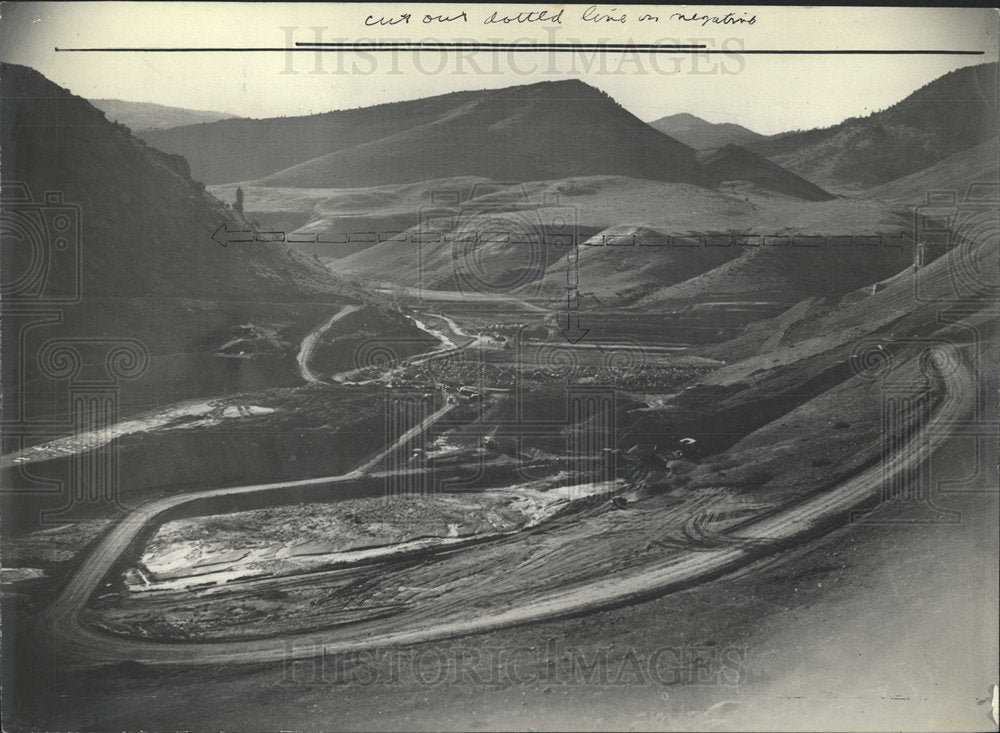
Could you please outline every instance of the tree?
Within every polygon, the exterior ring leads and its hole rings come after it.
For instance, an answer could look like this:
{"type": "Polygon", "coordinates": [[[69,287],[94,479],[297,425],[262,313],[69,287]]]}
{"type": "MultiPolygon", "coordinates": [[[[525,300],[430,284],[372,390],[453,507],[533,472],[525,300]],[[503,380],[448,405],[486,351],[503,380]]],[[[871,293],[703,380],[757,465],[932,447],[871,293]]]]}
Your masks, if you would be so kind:
{"type": "Polygon", "coordinates": [[[236,190],[236,195],[235,202],[233,206],[233,209],[241,213],[243,212],[244,193],[241,187],[238,186],[236,190]]]}

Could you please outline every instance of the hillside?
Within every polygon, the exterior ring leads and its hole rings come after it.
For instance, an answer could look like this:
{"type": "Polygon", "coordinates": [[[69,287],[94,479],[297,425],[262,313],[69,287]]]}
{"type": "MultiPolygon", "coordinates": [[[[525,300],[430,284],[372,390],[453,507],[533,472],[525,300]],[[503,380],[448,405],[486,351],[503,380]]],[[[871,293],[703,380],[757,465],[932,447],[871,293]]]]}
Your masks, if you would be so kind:
{"type": "Polygon", "coordinates": [[[192,176],[211,184],[253,180],[264,186],[311,188],[363,187],[469,175],[505,180],[524,181],[580,175],[611,174],[701,184],[703,180],[691,149],[653,130],[598,90],[579,81],[572,80],[481,91],[460,92],[423,99],[302,117],[260,120],[233,120],[145,133],[144,140],[160,149],[185,156],[192,163],[192,176]]]}
{"type": "MultiPolygon", "coordinates": [[[[295,233],[297,240],[322,237],[326,243],[296,243],[297,250],[325,258],[337,258],[360,251],[370,246],[375,238],[371,234],[404,231],[418,224],[421,211],[427,208],[437,191],[465,191],[492,183],[489,179],[472,177],[433,179],[417,183],[355,188],[312,188],[262,187],[249,184],[240,186],[245,193],[245,211],[247,216],[260,222],[264,228],[295,233]]],[[[222,201],[234,201],[238,184],[220,184],[208,187],[222,201]]]]}
{"type": "MultiPolygon", "coordinates": [[[[755,272],[772,260],[770,276],[751,279],[737,299],[786,301],[797,299],[814,287],[820,292],[846,292],[905,268],[909,255],[901,251],[837,253],[833,262],[790,248],[766,247],[767,255],[753,254],[763,248],[732,246],[723,236],[717,246],[666,245],[664,237],[692,234],[769,234],[830,235],[905,234],[910,221],[879,202],[841,199],[815,203],[760,190],[731,194],[690,185],[619,177],[593,176],[508,186],[479,184],[449,215],[427,220],[422,233],[451,232],[458,241],[426,239],[419,246],[387,240],[331,264],[335,271],[439,289],[455,289],[455,273],[487,272],[491,281],[517,286],[519,296],[553,302],[565,296],[565,247],[531,245],[558,232],[555,222],[572,222],[583,243],[579,257],[581,292],[604,303],[627,303],[648,297],[652,303],[692,278],[706,277],[695,290],[687,291],[685,297],[701,300],[725,300],[733,287],[725,286],[726,268],[742,261],[755,272]],[[470,243],[463,240],[475,232],[510,232],[523,243],[500,241],[470,243]],[[718,271],[722,282],[707,276],[718,271]],[[784,258],[791,261],[786,267],[777,263],[784,258]],[[821,268],[809,275],[811,266],[821,268]]],[[[403,234],[411,238],[419,231],[414,227],[403,234]]]]}
{"type": "Polygon", "coordinates": [[[105,113],[108,119],[125,125],[134,131],[140,131],[156,129],[165,129],[179,126],[213,122],[234,117],[230,114],[204,110],[195,110],[143,102],[136,102],[113,99],[89,99],[92,105],[105,113]]]}
{"type": "Polygon", "coordinates": [[[678,284],[658,289],[641,301],[640,306],[648,308],[685,308],[696,302],[766,302],[786,306],[809,297],[831,298],[840,296],[897,274],[911,265],[913,260],[912,243],[905,237],[901,246],[892,247],[872,246],[763,247],[745,248],[739,256],[720,266],[678,284]]]}
{"type": "Polygon", "coordinates": [[[764,139],[766,136],[735,123],[711,123],[690,113],[680,113],[655,120],[647,124],[697,150],[708,150],[731,144],[742,145],[764,139]]]}
{"type": "Polygon", "coordinates": [[[430,122],[384,138],[335,152],[259,179],[260,186],[321,187],[374,186],[456,176],[479,176],[508,181],[528,181],[601,174],[700,184],[707,183],[690,148],[653,130],[597,89],[575,80],[507,88],[485,94],[430,122]]]}
{"type": "Polygon", "coordinates": [[[434,97],[306,116],[262,119],[230,119],[207,124],[144,132],[143,140],[159,149],[184,156],[192,164],[192,177],[208,184],[224,183],[256,179],[329,153],[394,135],[444,117],[470,101],[480,98],[486,92],[458,92],[434,97]]]}
{"type": "Polygon", "coordinates": [[[698,158],[705,170],[716,181],[748,181],[762,188],[797,198],[810,201],[825,201],[834,198],[831,194],[797,175],[739,145],[729,144],[715,150],[699,153],[698,158]]]}
{"type": "Polygon", "coordinates": [[[829,128],[782,134],[747,145],[752,150],[831,191],[852,191],[886,183],[936,164],[953,154],[996,138],[998,134],[997,98],[997,63],[967,67],[948,73],[919,89],[895,105],[864,118],[851,118],[829,128]]]}
{"type": "Polygon", "coordinates": [[[697,154],[702,177],[719,190],[714,194],[699,186],[620,176],[582,176],[518,184],[504,183],[480,176],[457,176],[378,186],[338,188],[245,184],[217,184],[209,189],[223,201],[234,201],[237,187],[244,189],[246,214],[266,227],[295,233],[297,239],[324,239],[296,245],[301,251],[324,258],[340,258],[367,249],[385,234],[403,232],[418,225],[421,211],[426,210],[437,192],[450,191],[467,203],[473,199],[498,210],[534,207],[541,203],[539,196],[557,199],[573,208],[573,219],[595,232],[630,219],[669,233],[681,234],[696,230],[724,231],[741,229],[745,223],[736,212],[752,213],[756,208],[742,205],[752,199],[769,212],[763,216],[771,233],[786,230],[783,211],[795,211],[793,219],[802,213],[793,201],[826,201],[834,198],[825,191],[769,161],[736,145],[697,154]]]}
{"type": "Polygon", "coordinates": [[[956,153],[935,165],[901,178],[868,190],[865,195],[888,201],[915,206],[926,203],[928,192],[940,190],[957,191],[960,198],[971,182],[996,182],[1000,176],[1000,141],[994,139],[963,151],[956,153]]]}
{"type": "MultiPolygon", "coordinates": [[[[298,340],[342,303],[360,303],[362,294],[337,279],[313,259],[278,243],[216,244],[210,236],[222,224],[245,229],[249,224],[190,179],[184,159],[149,148],[86,101],[23,66],[3,65],[2,73],[2,133],[5,224],[2,267],[7,305],[20,292],[31,299],[61,297],[76,301],[58,308],[58,321],[27,329],[33,317],[4,312],[4,341],[21,344],[21,367],[4,359],[4,383],[41,395],[30,406],[42,410],[59,408],[46,402],[46,395],[56,399],[65,393],[40,375],[37,357],[43,342],[53,338],[128,338],[140,342],[152,357],[143,378],[122,384],[122,404],[176,399],[186,396],[301,383],[294,358],[298,340]],[[229,359],[215,355],[237,330],[253,335],[255,358],[229,359]],[[59,246],[48,226],[61,226],[71,234],[62,249],[39,250],[38,245],[59,246]],[[60,199],[44,205],[48,191],[60,199]]],[[[80,353],[85,361],[104,357],[80,353]]]]}
{"type": "MultiPolygon", "coordinates": [[[[712,460],[699,462],[684,479],[687,491],[723,485],[735,486],[761,500],[767,497],[805,495],[878,460],[886,438],[884,384],[891,383],[897,389],[926,390],[936,369],[945,374],[966,366],[975,372],[979,395],[966,393],[962,397],[986,406],[982,415],[996,415],[996,322],[991,314],[997,285],[998,249],[988,236],[964,241],[957,250],[915,273],[911,267],[894,276],[880,292],[859,291],[841,299],[804,298],[774,317],[750,325],[731,339],[696,348],[696,353],[724,361],[725,365],[693,381],[649,410],[620,414],[619,429],[636,442],[694,437],[712,460]],[[994,273],[987,282],[955,277],[955,271],[994,273]],[[936,361],[927,358],[929,346],[936,361]]],[[[996,456],[993,448],[962,460],[995,476],[996,456]]],[[[923,512],[924,520],[938,509],[923,512]]]]}
{"type": "MultiPolygon", "coordinates": [[[[851,269],[847,263],[855,261],[858,273],[874,252],[855,257],[807,252],[812,279],[820,285],[798,300],[788,300],[781,312],[734,331],[732,338],[694,347],[694,353],[724,362],[724,366],[693,381],[649,410],[621,414],[620,428],[638,442],[693,436],[708,453],[721,452],[694,468],[686,480],[688,490],[725,484],[743,487],[757,498],[807,492],[877,459],[884,433],[885,383],[908,384],[920,390],[933,370],[925,350],[932,346],[945,373],[961,359],[976,373],[984,414],[996,415],[996,319],[992,316],[998,284],[997,210],[984,211],[955,230],[958,247],[918,271],[908,266],[883,282],[877,293],[865,287],[834,298],[822,286],[820,272],[831,283],[851,269]]],[[[730,286],[796,263],[792,257],[777,257],[761,249],[672,289],[683,297],[676,304],[660,300],[665,326],[684,316],[698,280],[711,277],[714,283],[701,283],[700,293],[724,298],[727,283],[718,274],[731,273],[730,286]]],[[[968,458],[991,475],[996,471],[996,454],[991,448],[986,455],[968,458]]],[[[793,284],[797,275],[786,269],[782,281],[793,284]]]]}
{"type": "Polygon", "coordinates": [[[184,158],[162,153],[130,135],[123,127],[107,121],[101,111],[24,66],[3,66],[4,180],[25,182],[37,198],[46,191],[61,191],[65,200],[81,206],[83,279],[93,290],[88,294],[106,296],[171,296],[198,297],[210,292],[214,298],[246,297],[252,294],[293,297],[297,294],[330,292],[334,284],[322,268],[283,245],[242,249],[217,247],[209,238],[219,225],[228,221],[236,228],[244,225],[238,216],[191,179],[184,158]]]}

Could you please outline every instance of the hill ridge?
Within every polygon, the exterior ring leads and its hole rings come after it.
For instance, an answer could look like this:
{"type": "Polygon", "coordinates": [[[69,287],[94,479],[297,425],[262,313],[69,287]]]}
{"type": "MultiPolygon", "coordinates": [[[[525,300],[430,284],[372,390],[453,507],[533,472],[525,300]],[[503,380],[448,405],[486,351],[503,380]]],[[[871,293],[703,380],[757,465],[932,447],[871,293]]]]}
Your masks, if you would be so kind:
{"type": "Polygon", "coordinates": [[[204,110],[166,105],[157,103],[133,101],[110,98],[94,98],[86,101],[103,112],[109,120],[124,124],[134,131],[141,131],[153,129],[166,129],[189,125],[203,124],[220,120],[233,118],[237,115],[211,110],[204,110]]]}
{"type": "Polygon", "coordinates": [[[653,120],[648,124],[656,129],[677,139],[689,146],[699,150],[713,149],[728,144],[742,144],[765,139],[765,136],[737,123],[712,123],[688,112],[682,112],[653,120]]]}
{"type": "Polygon", "coordinates": [[[266,181],[276,175],[283,185],[305,185],[294,177],[308,175],[310,187],[353,187],[473,174],[503,180],[535,180],[587,174],[620,174],[656,179],[706,183],[691,149],[670,137],[655,132],[603,91],[575,78],[483,90],[464,91],[349,110],[330,111],[315,115],[257,120],[242,118],[142,133],[149,144],[189,159],[194,177],[212,184],[246,181],[266,181]],[[396,175],[404,159],[422,168],[396,175]],[[403,148],[378,156],[381,143],[403,148]],[[422,158],[410,149],[425,146],[422,158]],[[399,136],[413,136],[409,142],[399,136]]]}
{"type": "Polygon", "coordinates": [[[255,180],[258,185],[326,188],[372,186],[458,176],[480,176],[500,180],[534,181],[583,175],[616,175],[708,185],[709,181],[697,163],[692,149],[670,137],[655,132],[602,91],[576,80],[507,87],[444,110],[432,119],[415,120],[404,129],[325,154],[255,180]]]}
{"type": "Polygon", "coordinates": [[[964,67],[947,73],[922,86],[888,108],[864,117],[853,117],[831,126],[812,130],[787,132],[747,145],[751,150],[824,187],[845,190],[858,190],[886,183],[934,165],[951,155],[996,137],[999,131],[997,105],[997,62],[964,67]]]}
{"type": "Polygon", "coordinates": [[[826,201],[835,198],[832,194],[777,164],[758,155],[740,145],[730,144],[714,150],[699,152],[698,159],[709,174],[719,181],[749,181],[769,190],[810,201],[826,201]]]}

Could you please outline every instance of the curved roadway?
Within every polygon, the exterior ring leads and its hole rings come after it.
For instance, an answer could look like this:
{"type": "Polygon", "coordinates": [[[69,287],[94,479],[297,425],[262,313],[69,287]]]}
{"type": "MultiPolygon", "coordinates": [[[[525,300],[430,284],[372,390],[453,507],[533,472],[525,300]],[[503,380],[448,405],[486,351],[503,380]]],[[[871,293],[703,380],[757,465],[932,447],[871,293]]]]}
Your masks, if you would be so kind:
{"type": "MultiPolygon", "coordinates": [[[[343,628],[269,639],[214,642],[161,642],[108,635],[82,625],[80,615],[86,603],[116,561],[148,522],[166,509],[197,498],[319,483],[342,483],[358,476],[359,471],[336,477],[220,489],[157,500],[131,514],[108,534],[64,587],[43,620],[57,646],[57,651],[85,664],[133,660],[149,664],[226,664],[276,661],[315,656],[318,652],[338,653],[421,642],[494,630],[499,628],[615,606],[689,586],[701,580],[717,577],[783,546],[812,536],[825,524],[875,497],[884,479],[910,469],[924,454],[905,448],[891,458],[888,467],[878,464],[833,489],[805,500],[780,512],[742,525],[734,537],[747,542],[667,558],[636,571],[553,592],[516,607],[487,612],[477,618],[455,622],[439,619],[430,625],[365,636],[362,628],[356,638],[343,639],[343,628]]],[[[972,408],[977,386],[969,369],[954,352],[958,369],[945,379],[946,395],[933,418],[915,440],[925,439],[928,450],[934,450],[950,437],[947,424],[961,418],[972,408]]],[[[434,421],[447,410],[447,406],[427,419],[434,421]]]]}
{"type": "Polygon", "coordinates": [[[361,305],[345,305],[326,322],[309,333],[302,341],[297,356],[297,360],[301,376],[306,382],[314,384],[326,384],[309,366],[309,361],[315,347],[324,333],[338,321],[348,315],[361,309],[361,305]]]}

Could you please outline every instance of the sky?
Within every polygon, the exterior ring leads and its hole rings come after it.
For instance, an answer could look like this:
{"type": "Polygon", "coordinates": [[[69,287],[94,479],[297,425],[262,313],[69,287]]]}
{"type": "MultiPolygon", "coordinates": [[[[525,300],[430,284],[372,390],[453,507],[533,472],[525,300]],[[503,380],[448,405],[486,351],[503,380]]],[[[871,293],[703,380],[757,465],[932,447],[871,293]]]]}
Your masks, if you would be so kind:
{"type": "Polygon", "coordinates": [[[891,106],[921,86],[956,68],[998,60],[998,15],[995,9],[727,6],[531,5],[360,3],[87,3],[11,3],[0,5],[0,60],[28,65],[80,96],[141,101],[255,117],[302,115],[446,93],[575,78],[602,89],[644,121],[683,111],[714,122],[737,122],[764,134],[826,126],[891,106]],[[936,49],[985,51],[983,56],[845,55],[667,55],[495,52],[324,53],[251,52],[247,53],[56,52],[56,48],[158,47],[285,47],[313,41],[478,41],[507,42],[704,44],[711,49],[936,49]],[[484,23],[495,9],[500,17],[545,10],[562,22],[484,23]],[[728,12],[753,24],[708,24],[692,15],[722,17],[728,12]],[[400,18],[406,12],[411,17],[394,25],[365,25],[400,18]],[[432,17],[460,17],[444,23],[432,17]]]}

